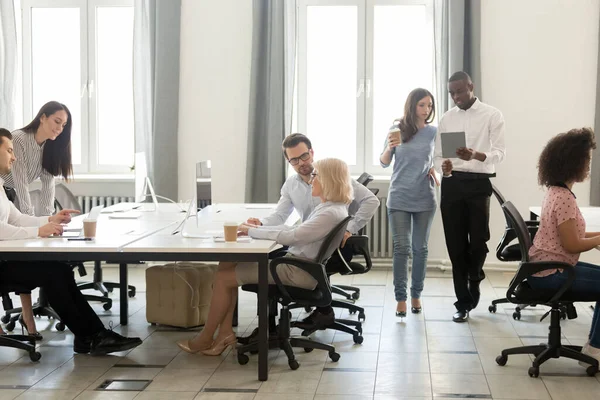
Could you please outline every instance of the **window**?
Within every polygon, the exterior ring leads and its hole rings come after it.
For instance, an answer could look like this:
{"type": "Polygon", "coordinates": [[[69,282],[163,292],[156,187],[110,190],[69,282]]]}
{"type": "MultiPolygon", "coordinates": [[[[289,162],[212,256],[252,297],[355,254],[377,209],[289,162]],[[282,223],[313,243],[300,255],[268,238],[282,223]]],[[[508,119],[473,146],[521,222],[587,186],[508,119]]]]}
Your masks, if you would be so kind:
{"type": "Polygon", "coordinates": [[[353,174],[365,172],[381,175],[392,173],[379,167],[379,158],[387,132],[394,119],[402,116],[406,96],[413,88],[424,87],[433,92],[434,76],[433,0],[299,0],[297,110],[297,124],[299,132],[306,133],[314,144],[315,158],[336,157],[347,161],[353,174]]]}
{"type": "Polygon", "coordinates": [[[30,121],[45,102],[52,100],[60,101],[69,107],[73,119],[72,136],[73,165],[76,173],[127,173],[133,163],[134,151],[133,78],[133,0],[21,0],[23,27],[23,117],[26,124],[30,121]]]}

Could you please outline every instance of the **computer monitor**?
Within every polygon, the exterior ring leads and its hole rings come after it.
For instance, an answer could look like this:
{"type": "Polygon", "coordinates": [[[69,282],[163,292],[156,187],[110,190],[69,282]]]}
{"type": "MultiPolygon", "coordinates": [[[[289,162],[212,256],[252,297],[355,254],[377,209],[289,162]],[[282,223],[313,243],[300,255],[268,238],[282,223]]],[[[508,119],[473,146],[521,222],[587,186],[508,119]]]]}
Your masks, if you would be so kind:
{"type": "Polygon", "coordinates": [[[196,196],[198,208],[202,209],[211,204],[212,200],[212,188],[211,167],[211,163],[210,159],[205,161],[201,161],[196,164],[196,196]]]}
{"type": "Polygon", "coordinates": [[[135,178],[135,202],[139,203],[144,201],[146,196],[146,179],[148,175],[145,153],[143,152],[136,152],[135,155],[135,162],[134,166],[135,178]]]}

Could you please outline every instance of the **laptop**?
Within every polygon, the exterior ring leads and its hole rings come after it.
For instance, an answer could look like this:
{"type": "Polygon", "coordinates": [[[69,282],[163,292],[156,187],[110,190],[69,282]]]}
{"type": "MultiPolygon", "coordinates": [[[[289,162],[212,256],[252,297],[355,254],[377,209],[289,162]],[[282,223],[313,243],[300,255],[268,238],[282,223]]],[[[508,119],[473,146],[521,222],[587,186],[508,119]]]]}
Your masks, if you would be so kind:
{"type": "MultiPolygon", "coordinates": [[[[62,235],[52,236],[53,237],[62,238],[81,237],[83,229],[83,220],[78,218],[77,222],[66,225],[64,228],[62,235]]],[[[98,218],[104,207],[104,206],[100,205],[92,208],[85,219],[98,219],[98,218]]]]}

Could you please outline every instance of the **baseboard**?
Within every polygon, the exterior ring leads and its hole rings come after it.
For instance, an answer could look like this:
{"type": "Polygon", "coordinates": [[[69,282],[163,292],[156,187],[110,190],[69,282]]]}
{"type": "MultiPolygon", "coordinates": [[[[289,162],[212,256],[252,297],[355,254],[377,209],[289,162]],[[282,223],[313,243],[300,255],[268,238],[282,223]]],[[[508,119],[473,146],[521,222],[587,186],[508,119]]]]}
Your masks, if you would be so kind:
{"type": "MultiPolygon", "coordinates": [[[[484,270],[491,271],[512,272],[516,272],[519,264],[516,262],[502,262],[498,260],[485,261],[484,270]]],[[[451,271],[451,264],[449,259],[428,259],[427,268],[436,269],[443,271],[451,271]]],[[[383,270],[381,269],[392,269],[392,258],[373,258],[373,269],[383,270]]]]}

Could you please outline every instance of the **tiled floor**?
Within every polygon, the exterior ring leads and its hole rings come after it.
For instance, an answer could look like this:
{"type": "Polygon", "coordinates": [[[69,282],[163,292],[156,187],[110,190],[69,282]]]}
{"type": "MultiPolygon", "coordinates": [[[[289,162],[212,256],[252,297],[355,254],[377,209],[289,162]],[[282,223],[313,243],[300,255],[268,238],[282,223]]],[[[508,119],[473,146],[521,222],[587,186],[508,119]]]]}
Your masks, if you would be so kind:
{"type": "MultiPolygon", "coordinates": [[[[217,357],[185,354],[174,345],[178,339],[190,337],[193,333],[149,325],[145,319],[144,267],[130,268],[130,282],[138,287],[137,297],[130,301],[130,325],[123,327],[118,325],[118,295],[112,295],[115,300],[112,311],[105,312],[98,304],[94,306],[103,321],[122,334],[139,336],[144,339],[143,345],[127,353],[103,357],[74,355],[72,351],[73,336],[68,332],[57,332],[45,318],[36,321],[45,338],[39,350],[44,355],[39,363],[32,363],[24,353],[11,349],[0,349],[0,399],[134,399],[138,400],[211,399],[255,400],[284,398],[293,400],[376,399],[392,399],[437,400],[467,398],[492,399],[600,399],[600,376],[591,379],[577,363],[569,360],[552,360],[543,365],[540,379],[531,378],[526,374],[530,361],[528,356],[512,356],[505,367],[496,366],[495,358],[502,348],[546,341],[549,320],[539,321],[544,309],[524,310],[521,321],[512,320],[513,306],[499,307],[497,314],[490,314],[486,308],[491,300],[502,296],[512,275],[493,271],[483,283],[481,303],[467,324],[453,324],[453,287],[450,273],[429,269],[422,301],[424,314],[410,315],[402,321],[394,316],[395,305],[391,270],[374,270],[364,276],[334,278],[335,282],[359,285],[362,291],[358,304],[365,306],[367,319],[364,324],[364,344],[356,345],[348,334],[322,331],[314,335],[315,339],[334,344],[341,357],[338,363],[330,362],[325,352],[316,350],[311,353],[296,352],[301,365],[295,372],[289,369],[285,355],[277,351],[270,352],[270,379],[262,383],[257,380],[257,356],[252,356],[248,365],[239,366],[233,353],[217,357]],[[105,391],[95,390],[108,379],[150,380],[143,391],[105,391]]],[[[565,343],[583,344],[592,319],[589,304],[578,304],[579,319],[562,322],[565,343]]],[[[241,293],[239,332],[250,332],[256,325],[254,295],[241,293]]],[[[116,278],[118,270],[106,267],[104,276],[107,281],[116,278]]]]}

